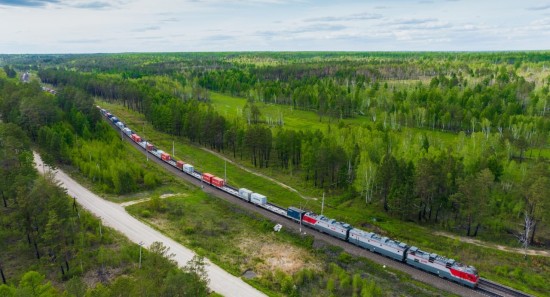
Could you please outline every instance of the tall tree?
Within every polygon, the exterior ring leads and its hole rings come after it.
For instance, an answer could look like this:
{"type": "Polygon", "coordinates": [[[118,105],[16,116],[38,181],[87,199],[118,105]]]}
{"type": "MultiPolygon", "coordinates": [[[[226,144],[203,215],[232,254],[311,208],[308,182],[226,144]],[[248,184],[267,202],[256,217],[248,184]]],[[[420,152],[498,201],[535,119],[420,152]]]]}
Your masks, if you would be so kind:
{"type": "Polygon", "coordinates": [[[467,236],[476,236],[482,223],[483,218],[486,214],[487,209],[492,186],[493,185],[494,177],[489,169],[484,169],[476,174],[467,176],[459,181],[458,192],[452,195],[451,199],[455,203],[458,212],[456,216],[460,218],[459,222],[465,220],[467,236]],[[475,225],[475,230],[472,234],[472,226],[475,225]]]}

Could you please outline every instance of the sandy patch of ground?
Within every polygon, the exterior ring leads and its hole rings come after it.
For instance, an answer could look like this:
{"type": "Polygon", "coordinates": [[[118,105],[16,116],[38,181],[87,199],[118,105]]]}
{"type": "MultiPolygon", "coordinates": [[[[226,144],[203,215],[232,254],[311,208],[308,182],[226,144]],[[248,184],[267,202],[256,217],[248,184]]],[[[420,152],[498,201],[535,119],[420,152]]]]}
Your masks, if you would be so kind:
{"type": "Polygon", "coordinates": [[[88,288],[93,288],[99,283],[105,284],[110,283],[113,279],[122,274],[122,268],[103,267],[99,267],[99,268],[88,271],[82,278],[83,282],[87,285],[88,288]]]}
{"type": "MultiPolygon", "coordinates": [[[[125,207],[140,203],[148,201],[152,198],[149,197],[147,198],[145,198],[137,200],[125,202],[120,204],[123,207],[125,207]]],[[[187,196],[187,194],[183,193],[171,194],[164,194],[159,197],[162,199],[163,199],[175,196],[187,196]]]]}
{"type": "Polygon", "coordinates": [[[238,246],[249,258],[255,264],[254,267],[248,267],[256,273],[260,275],[267,271],[273,271],[280,270],[288,274],[293,274],[304,268],[308,268],[318,270],[320,266],[320,263],[315,263],[310,255],[304,250],[289,244],[279,243],[267,236],[253,238],[240,238],[238,246]],[[259,259],[257,262],[253,259],[259,259]]]}
{"type": "Polygon", "coordinates": [[[443,232],[436,232],[435,235],[443,236],[464,242],[488,248],[491,248],[518,254],[524,254],[536,256],[541,256],[550,257],[550,251],[544,250],[539,250],[529,249],[525,250],[520,248],[514,248],[496,244],[481,241],[481,240],[460,236],[450,234],[443,232]]]}

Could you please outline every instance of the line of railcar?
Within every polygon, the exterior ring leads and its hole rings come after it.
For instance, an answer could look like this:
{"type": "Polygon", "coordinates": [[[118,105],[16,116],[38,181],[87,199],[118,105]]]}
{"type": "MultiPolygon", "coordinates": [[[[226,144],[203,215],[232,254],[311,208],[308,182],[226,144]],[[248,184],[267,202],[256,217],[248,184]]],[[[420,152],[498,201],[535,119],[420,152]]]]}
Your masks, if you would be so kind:
{"type": "Polygon", "coordinates": [[[333,219],[294,207],[283,208],[273,204],[269,203],[266,196],[245,188],[237,189],[227,184],[225,180],[209,173],[197,171],[194,166],[181,160],[175,160],[172,156],[156,147],[151,143],[143,139],[112,114],[98,106],[101,114],[112,122],[129,138],[155,157],[206,184],[217,188],[235,197],[256,205],[277,214],[329,235],[371,251],[415,267],[428,272],[475,289],[479,280],[479,275],[474,267],[465,265],[454,260],[433,253],[429,253],[418,248],[374,233],[355,228],[346,223],[337,221],[333,219]]]}

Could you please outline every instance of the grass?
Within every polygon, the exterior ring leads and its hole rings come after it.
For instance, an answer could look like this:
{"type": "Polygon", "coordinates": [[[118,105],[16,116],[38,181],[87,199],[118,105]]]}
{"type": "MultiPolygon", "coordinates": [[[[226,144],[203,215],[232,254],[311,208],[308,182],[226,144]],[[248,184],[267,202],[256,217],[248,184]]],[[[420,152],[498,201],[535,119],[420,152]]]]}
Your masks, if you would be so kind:
{"type": "Polygon", "coordinates": [[[126,207],[129,212],[161,230],[163,232],[204,256],[234,275],[240,276],[249,269],[256,274],[255,278],[246,281],[271,296],[279,296],[286,293],[283,284],[286,278],[294,283],[301,296],[329,296],[324,287],[327,280],[333,276],[327,272],[330,263],[338,263],[349,277],[358,272],[364,280],[375,280],[378,287],[384,292],[391,292],[392,295],[417,296],[451,295],[412,280],[409,276],[401,272],[380,268],[380,265],[365,259],[360,259],[341,253],[340,249],[332,247],[320,248],[313,248],[311,237],[302,238],[285,230],[278,233],[272,232],[273,223],[256,214],[250,213],[233,204],[206,194],[198,189],[188,192],[186,196],[175,196],[162,200],[162,206],[152,207],[152,203],[143,203],[126,207]],[[312,271],[316,277],[311,283],[299,283],[300,276],[305,271],[312,271]],[[142,216],[145,211],[150,212],[151,216],[142,216]]]}
{"type": "MultiPolygon", "coordinates": [[[[120,106],[99,101],[98,104],[103,107],[108,109],[119,116],[123,122],[135,130],[144,139],[153,143],[164,151],[171,153],[172,144],[175,140],[175,158],[193,164],[198,171],[211,173],[217,176],[224,177],[224,161],[218,158],[183,139],[163,133],[157,131],[148,123],[143,124],[145,120],[144,116],[120,106]]],[[[264,178],[259,177],[236,166],[228,162],[227,164],[227,175],[228,183],[236,187],[246,187],[267,195],[269,199],[283,205],[298,205],[302,199],[298,194],[273,183],[264,178]]]]}
{"type": "MultiPolygon", "coordinates": [[[[341,203],[339,197],[327,196],[324,214],[347,222],[366,230],[375,231],[408,243],[458,260],[467,264],[476,266],[482,276],[515,288],[537,295],[543,296],[544,292],[550,291],[550,284],[540,279],[550,279],[550,259],[542,257],[529,257],[526,261],[522,255],[499,251],[494,249],[471,245],[441,236],[433,236],[431,230],[411,222],[403,222],[388,216],[372,205],[367,205],[359,199],[352,200],[341,203]]],[[[132,127],[142,127],[146,130],[140,134],[166,151],[171,147],[172,141],[176,140],[176,156],[195,165],[197,169],[210,172],[223,177],[223,161],[198,147],[189,143],[184,139],[174,137],[154,130],[145,120],[144,116],[126,109],[120,105],[98,102],[98,104],[109,109],[120,117],[123,121],[132,127]]],[[[266,179],[252,174],[233,165],[228,163],[227,168],[229,183],[238,187],[243,186],[266,195],[270,201],[285,207],[304,205],[311,210],[320,212],[321,206],[321,199],[313,199],[303,200],[297,194],[266,179]]],[[[263,170],[253,169],[290,185],[306,195],[320,197],[319,191],[306,186],[298,177],[294,178],[268,168],[263,170]]],[[[453,141],[450,133],[436,132],[443,141],[453,141]]]]}

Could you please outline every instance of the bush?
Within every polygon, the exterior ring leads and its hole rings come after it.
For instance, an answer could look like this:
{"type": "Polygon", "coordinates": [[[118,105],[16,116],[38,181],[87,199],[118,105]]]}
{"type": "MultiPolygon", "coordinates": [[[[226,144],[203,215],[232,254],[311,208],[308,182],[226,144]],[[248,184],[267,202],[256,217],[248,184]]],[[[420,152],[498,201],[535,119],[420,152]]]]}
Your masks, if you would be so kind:
{"type": "Polygon", "coordinates": [[[148,210],[142,210],[141,212],[141,216],[145,218],[149,218],[151,216],[151,212],[148,210]]]}
{"type": "Polygon", "coordinates": [[[144,183],[145,187],[150,188],[148,189],[155,188],[159,183],[159,182],[156,177],[156,175],[150,172],[147,172],[144,177],[144,183]]]}

